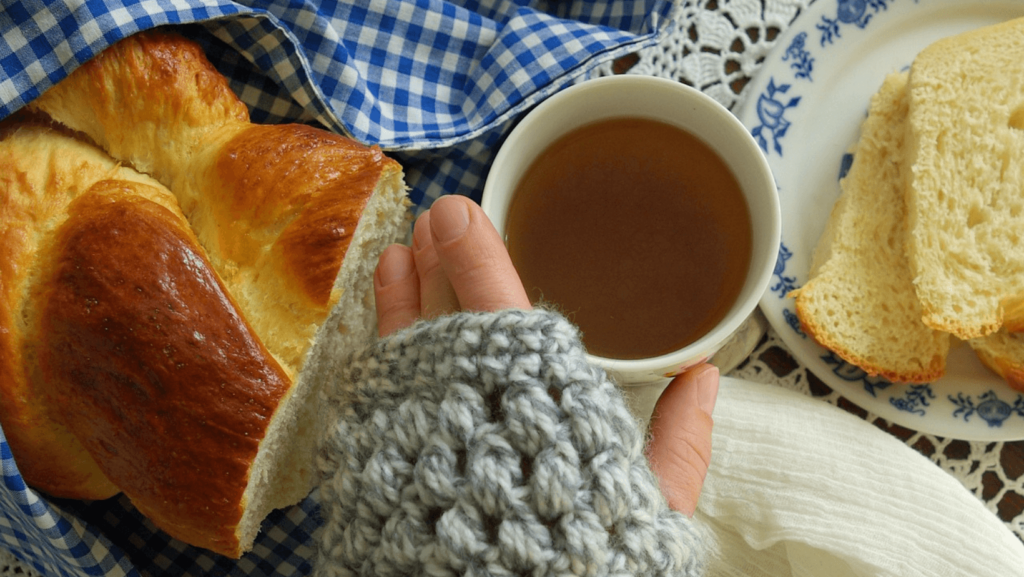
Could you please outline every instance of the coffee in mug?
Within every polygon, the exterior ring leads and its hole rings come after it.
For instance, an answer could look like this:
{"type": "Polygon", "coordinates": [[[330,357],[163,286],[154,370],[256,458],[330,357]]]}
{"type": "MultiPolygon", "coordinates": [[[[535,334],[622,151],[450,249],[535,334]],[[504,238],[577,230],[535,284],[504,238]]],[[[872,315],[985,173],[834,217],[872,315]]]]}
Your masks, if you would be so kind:
{"type": "Polygon", "coordinates": [[[620,383],[636,416],[645,419],[670,378],[712,357],[734,335],[766,292],[779,252],[781,217],[772,173],[756,141],[733,114],[702,92],[674,80],[629,74],[587,80],[548,97],[520,120],[502,145],[490,167],[480,205],[507,244],[534,300],[553,304],[581,327],[589,359],[620,383]],[[535,277],[572,282],[577,275],[592,274],[581,283],[596,292],[595,300],[618,293],[617,305],[598,304],[594,307],[617,315],[604,322],[612,339],[607,346],[596,340],[597,328],[588,328],[577,294],[559,296],[561,289],[530,279],[533,258],[552,262],[535,277]],[[655,279],[680,273],[659,290],[711,287],[708,303],[677,306],[683,297],[643,293],[655,279]],[[543,192],[531,200],[523,178],[551,161],[546,178],[559,179],[558,192],[543,192]],[[725,208],[732,193],[711,191],[715,184],[701,180],[714,171],[726,182],[730,171],[738,183],[742,202],[725,208]],[[578,237],[583,238],[581,251],[592,255],[554,257],[578,237]],[[668,337],[655,337],[657,324],[667,326],[668,337]],[[540,239],[533,247],[519,246],[520,239],[540,239]],[[681,320],[682,314],[708,315],[701,319],[681,320]],[[509,216],[514,204],[521,217],[509,216]],[[581,163],[580,169],[567,170],[571,163],[581,163]],[[692,337],[682,327],[692,323],[692,337]],[[720,160],[729,170],[714,168],[720,160]],[[649,312],[654,318],[632,318],[649,312]],[[613,226],[596,218],[610,218],[613,226]],[[564,151],[568,160],[556,158],[564,151]],[[739,285],[737,296],[728,296],[739,285]],[[605,269],[617,265],[625,270],[605,269]]]}
{"type": "Polygon", "coordinates": [[[553,306],[580,327],[585,346],[591,354],[612,359],[642,359],[663,355],[690,345],[722,321],[740,295],[750,267],[753,242],[750,213],[738,180],[723,159],[701,139],[685,130],[657,120],[627,116],[605,119],[576,128],[546,147],[518,181],[505,224],[507,247],[531,300],[553,306]]]}

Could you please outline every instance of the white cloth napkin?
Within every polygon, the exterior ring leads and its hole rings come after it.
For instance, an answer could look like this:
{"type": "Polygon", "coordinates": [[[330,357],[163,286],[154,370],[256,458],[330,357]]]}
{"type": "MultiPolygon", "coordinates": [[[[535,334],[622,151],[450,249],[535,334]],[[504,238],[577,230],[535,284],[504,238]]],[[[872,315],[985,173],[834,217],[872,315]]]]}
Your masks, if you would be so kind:
{"type": "Polygon", "coordinates": [[[695,518],[706,529],[711,557],[711,576],[776,577],[929,576],[1024,576],[1024,544],[978,498],[925,457],[873,425],[831,405],[778,387],[723,377],[715,410],[712,459],[695,518]]]}

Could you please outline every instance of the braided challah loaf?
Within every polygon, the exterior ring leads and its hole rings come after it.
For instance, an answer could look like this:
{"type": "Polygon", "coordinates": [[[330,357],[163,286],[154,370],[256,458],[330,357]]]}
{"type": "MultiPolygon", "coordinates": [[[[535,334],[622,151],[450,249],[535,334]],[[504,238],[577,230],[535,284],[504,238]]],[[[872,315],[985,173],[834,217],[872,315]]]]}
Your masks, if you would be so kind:
{"type": "Polygon", "coordinates": [[[127,38],[107,49],[33,102],[24,119],[5,121],[0,155],[0,420],[26,482],[55,496],[97,500],[123,491],[139,509],[170,536],[236,558],[249,549],[267,512],[305,498],[312,485],[316,390],[323,378],[326,349],[362,342],[373,335],[372,272],[379,252],[405,232],[408,214],[401,167],[377,149],[307,125],[251,125],[247,110],[196,44],[172,33],[149,32],[127,38]]]}

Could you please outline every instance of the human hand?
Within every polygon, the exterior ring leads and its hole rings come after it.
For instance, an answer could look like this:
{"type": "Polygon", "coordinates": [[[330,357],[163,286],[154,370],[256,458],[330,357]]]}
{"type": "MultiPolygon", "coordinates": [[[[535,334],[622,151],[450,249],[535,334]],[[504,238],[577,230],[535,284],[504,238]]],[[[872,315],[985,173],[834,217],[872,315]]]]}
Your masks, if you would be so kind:
{"type": "Polygon", "coordinates": [[[711,445],[713,422],[712,415],[719,387],[719,370],[713,365],[705,363],[697,366],[674,378],[662,394],[655,407],[650,422],[650,427],[652,438],[647,448],[647,455],[653,471],[658,478],[661,490],[671,508],[692,516],[695,510],[711,458],[711,445]]]}
{"type": "MultiPolygon", "coordinates": [[[[531,304],[500,237],[481,208],[467,197],[443,196],[418,218],[414,226],[412,247],[392,245],[383,252],[374,275],[374,282],[379,334],[385,336],[410,325],[420,318],[432,318],[459,310],[494,311],[510,308],[531,309],[531,304]]],[[[670,506],[688,515],[693,515],[710,459],[712,419],[711,415],[718,389],[718,370],[706,363],[676,377],[659,399],[651,420],[652,440],[646,452],[670,506]]]]}
{"type": "Polygon", "coordinates": [[[437,199],[430,209],[419,216],[414,226],[412,246],[391,245],[381,255],[374,277],[374,282],[379,334],[384,336],[410,325],[420,318],[432,318],[459,310],[494,311],[510,308],[531,309],[531,304],[499,235],[480,206],[466,197],[451,195],[437,199]]]}

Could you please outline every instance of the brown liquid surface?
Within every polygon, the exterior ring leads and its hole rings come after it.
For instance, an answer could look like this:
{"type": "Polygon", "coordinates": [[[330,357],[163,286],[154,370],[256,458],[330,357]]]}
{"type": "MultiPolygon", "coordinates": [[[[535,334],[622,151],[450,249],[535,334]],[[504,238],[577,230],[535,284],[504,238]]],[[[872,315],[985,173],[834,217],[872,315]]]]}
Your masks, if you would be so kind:
{"type": "Polygon", "coordinates": [[[506,224],[508,250],[533,302],[552,303],[580,327],[589,353],[608,358],[633,359],[665,354],[694,342],[722,319],[741,291],[751,258],[752,240],[750,214],[736,179],[726,165],[705,143],[684,131],[652,120],[625,118],[602,121],[576,130],[553,144],[531,166],[516,192],[506,224]]]}

